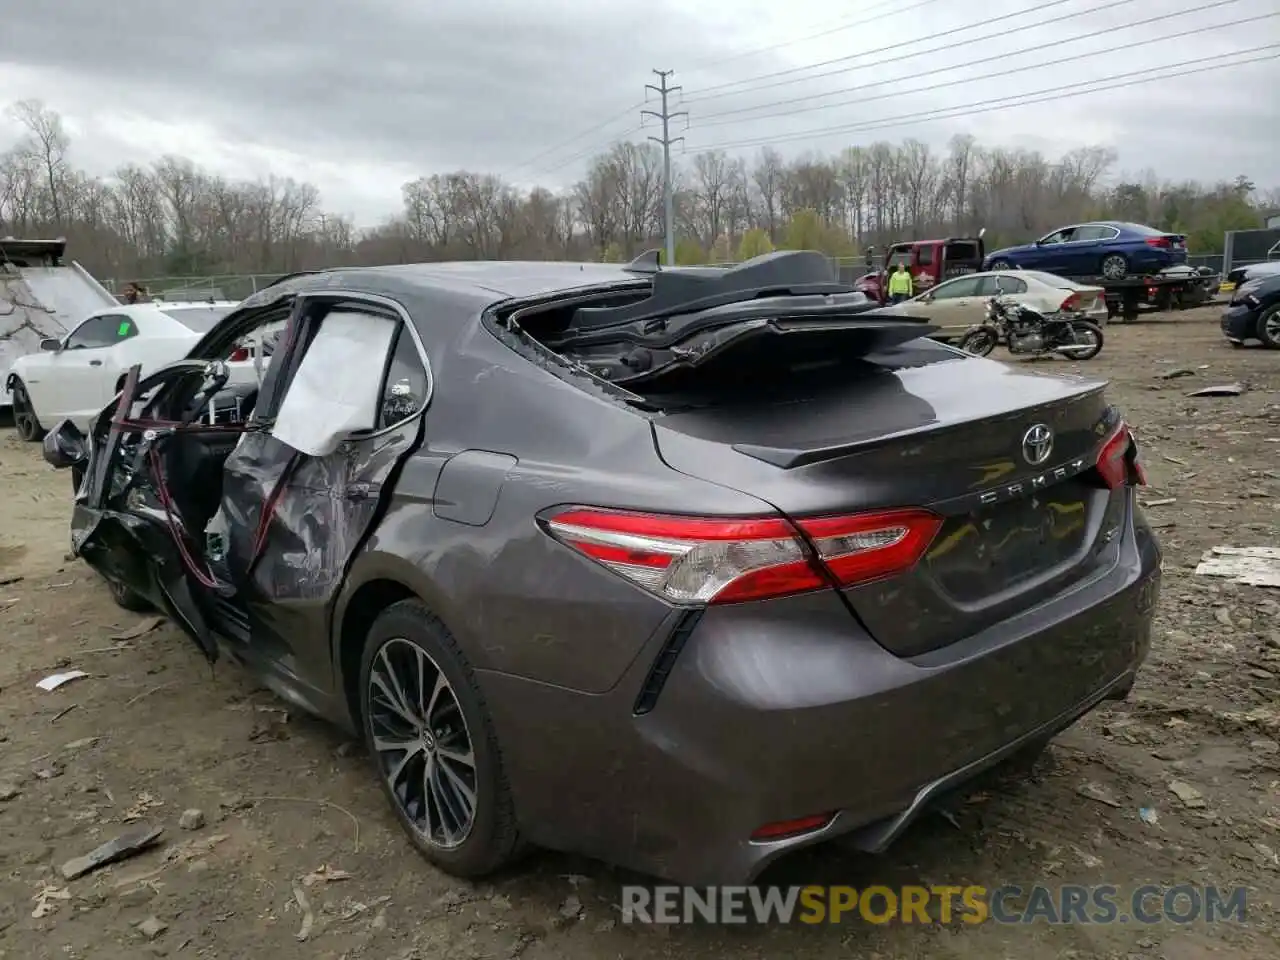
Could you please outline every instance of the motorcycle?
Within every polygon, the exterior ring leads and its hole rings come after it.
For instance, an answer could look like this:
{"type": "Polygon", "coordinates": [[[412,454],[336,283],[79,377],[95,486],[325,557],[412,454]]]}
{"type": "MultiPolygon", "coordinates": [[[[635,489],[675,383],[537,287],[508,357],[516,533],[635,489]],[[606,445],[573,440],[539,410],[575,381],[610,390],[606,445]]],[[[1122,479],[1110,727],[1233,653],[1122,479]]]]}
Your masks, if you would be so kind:
{"type": "Polygon", "coordinates": [[[999,343],[1004,343],[1012,354],[1040,356],[1056,352],[1072,360],[1090,360],[1102,350],[1104,338],[1102,328],[1078,314],[1068,313],[1046,316],[1023,304],[997,296],[987,302],[985,322],[969,329],[959,343],[960,349],[977,356],[987,357],[999,343]]]}

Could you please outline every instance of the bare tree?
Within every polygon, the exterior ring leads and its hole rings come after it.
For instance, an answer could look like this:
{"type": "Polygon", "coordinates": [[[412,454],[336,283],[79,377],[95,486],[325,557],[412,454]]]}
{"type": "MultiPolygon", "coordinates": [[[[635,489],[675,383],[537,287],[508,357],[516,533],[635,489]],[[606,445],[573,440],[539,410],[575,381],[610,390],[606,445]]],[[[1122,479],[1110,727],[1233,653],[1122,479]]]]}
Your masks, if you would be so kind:
{"type": "MultiPolygon", "coordinates": [[[[0,156],[0,236],[67,236],[73,256],[104,278],[271,273],[344,264],[475,258],[621,259],[661,243],[661,156],[652,144],[618,143],[591,161],[582,180],[566,192],[518,188],[491,174],[476,171],[430,172],[403,185],[401,214],[373,228],[357,229],[350,219],[325,210],[315,186],[278,176],[247,183],[216,176],[180,156],[163,156],[148,166],[126,166],[101,179],[74,168],[63,119],[36,100],[9,106],[23,132],[19,141],[0,156]]],[[[881,245],[903,238],[971,233],[986,226],[989,246],[1029,240],[1065,223],[1106,216],[1144,222],[1187,234],[1196,253],[1221,249],[1222,230],[1257,226],[1280,206],[1280,190],[1260,188],[1247,176],[1225,176],[1220,184],[1164,183],[1153,171],[1114,180],[1115,150],[1102,146],[1080,146],[1055,159],[1027,151],[982,147],[971,136],[956,136],[941,156],[922,141],[879,142],[849,147],[834,157],[807,154],[787,163],[776,150],[764,148],[751,162],[719,152],[703,153],[673,170],[678,228],[685,260],[727,259],[776,244],[811,245],[838,256],[852,252],[851,243],[881,245]]]]}

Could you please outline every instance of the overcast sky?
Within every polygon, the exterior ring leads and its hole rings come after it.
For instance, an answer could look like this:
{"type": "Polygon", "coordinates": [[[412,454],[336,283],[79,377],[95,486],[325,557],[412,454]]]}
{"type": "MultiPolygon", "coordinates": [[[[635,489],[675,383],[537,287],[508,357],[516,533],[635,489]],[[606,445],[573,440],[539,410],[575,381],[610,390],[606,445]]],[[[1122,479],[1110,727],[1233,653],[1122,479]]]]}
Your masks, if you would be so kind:
{"type": "MultiPolygon", "coordinates": [[[[73,161],[95,174],[176,152],[229,177],[291,176],[320,186],[326,206],[367,225],[399,210],[399,184],[420,175],[465,168],[506,174],[514,182],[564,186],[581,176],[586,156],[622,135],[641,137],[639,105],[652,68],[675,69],[689,116],[685,150],[719,147],[751,155],[766,141],[788,155],[913,136],[942,147],[955,132],[970,132],[982,142],[1058,152],[1085,144],[1113,145],[1125,172],[1153,168],[1164,178],[1218,180],[1246,173],[1262,187],[1279,186],[1280,15],[1233,26],[1234,20],[1280,13],[1279,0],[903,0],[698,0],[218,0],[52,0],[7,11],[0,34],[0,101],[37,97],[62,114],[73,137],[73,161]],[[1008,98],[1126,83],[1148,67],[1176,73],[1261,56],[1261,62],[1010,108],[1008,98]]],[[[0,149],[13,142],[18,130],[0,119],[0,149]]]]}

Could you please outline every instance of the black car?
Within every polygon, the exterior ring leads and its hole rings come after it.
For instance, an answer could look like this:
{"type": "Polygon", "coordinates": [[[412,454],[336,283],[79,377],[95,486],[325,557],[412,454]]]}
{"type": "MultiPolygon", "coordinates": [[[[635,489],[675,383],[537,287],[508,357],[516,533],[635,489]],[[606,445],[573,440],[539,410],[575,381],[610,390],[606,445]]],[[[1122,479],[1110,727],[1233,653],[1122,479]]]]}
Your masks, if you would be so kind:
{"type": "Polygon", "coordinates": [[[1221,319],[1221,328],[1227,339],[1235,346],[1240,346],[1250,340],[1258,340],[1269,349],[1280,349],[1280,273],[1270,273],[1251,279],[1247,279],[1234,290],[1231,300],[1221,319]]]}
{"type": "Polygon", "coordinates": [[[50,463],[85,469],[72,512],[72,549],[106,577],[123,603],[160,605],[208,657],[231,655],[290,701],[362,734],[384,793],[414,846],[446,871],[474,877],[498,868],[526,843],[586,854],[687,883],[745,882],[788,851],[836,837],[880,851],[936,800],[998,763],[1029,756],[1101,702],[1126,696],[1149,649],[1161,550],[1135,498],[1144,476],[1134,436],[1098,381],[1031,374],[931,341],[927,322],[867,313],[874,303],[840,283],[819,253],[772,253],[726,270],[656,264],[466,263],[343,269],[287,279],[248,298],[179,363],[139,380],[137,368],[86,437],[64,425],[45,438],[50,463]],[[240,340],[277,321],[286,327],[260,382],[232,382],[227,358],[240,340]]]}

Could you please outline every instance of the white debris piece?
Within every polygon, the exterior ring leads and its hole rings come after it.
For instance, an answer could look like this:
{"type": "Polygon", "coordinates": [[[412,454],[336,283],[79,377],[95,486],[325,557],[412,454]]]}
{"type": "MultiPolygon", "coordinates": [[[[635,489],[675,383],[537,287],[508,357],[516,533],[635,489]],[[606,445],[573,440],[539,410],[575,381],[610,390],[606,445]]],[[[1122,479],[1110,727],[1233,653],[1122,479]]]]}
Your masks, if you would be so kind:
{"type": "Polygon", "coordinates": [[[1280,587],[1280,548],[1270,547],[1245,547],[1217,546],[1206,552],[1194,572],[1198,575],[1230,578],[1235,584],[1267,587],[1280,587]]]}
{"type": "Polygon", "coordinates": [[[62,673],[53,674],[37,682],[37,687],[47,692],[52,691],[65,684],[71,681],[89,676],[89,674],[81,670],[73,670],[62,673]]]}

